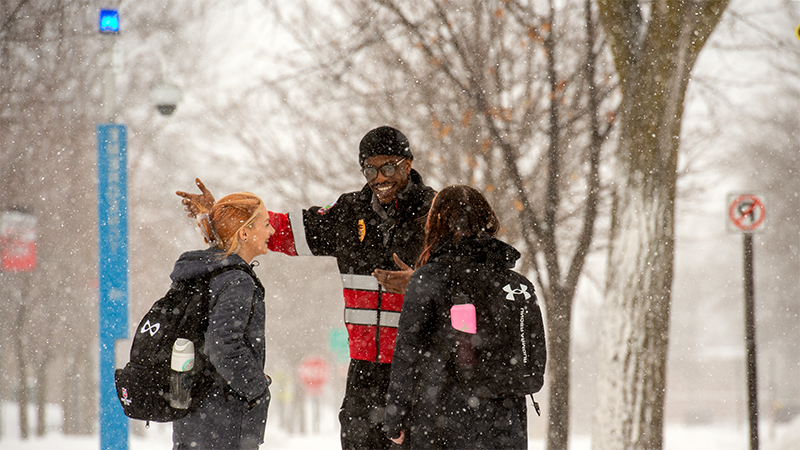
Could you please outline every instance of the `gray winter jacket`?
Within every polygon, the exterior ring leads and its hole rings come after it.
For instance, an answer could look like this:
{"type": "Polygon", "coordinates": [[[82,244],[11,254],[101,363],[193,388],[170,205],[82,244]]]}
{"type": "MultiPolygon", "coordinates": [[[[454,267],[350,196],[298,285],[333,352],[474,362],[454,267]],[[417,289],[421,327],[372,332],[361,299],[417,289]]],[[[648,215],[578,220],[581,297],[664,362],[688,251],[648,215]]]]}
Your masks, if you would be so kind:
{"type": "Polygon", "coordinates": [[[206,398],[198,408],[182,419],[173,422],[173,449],[256,449],[263,441],[269,399],[268,380],[264,372],[265,362],[265,316],[264,289],[251,267],[235,253],[224,258],[221,250],[210,248],[206,250],[186,252],[176,262],[170,278],[175,282],[199,276],[226,266],[237,266],[242,270],[229,270],[214,277],[210,282],[209,325],[205,335],[205,351],[217,374],[217,380],[206,398]]]}

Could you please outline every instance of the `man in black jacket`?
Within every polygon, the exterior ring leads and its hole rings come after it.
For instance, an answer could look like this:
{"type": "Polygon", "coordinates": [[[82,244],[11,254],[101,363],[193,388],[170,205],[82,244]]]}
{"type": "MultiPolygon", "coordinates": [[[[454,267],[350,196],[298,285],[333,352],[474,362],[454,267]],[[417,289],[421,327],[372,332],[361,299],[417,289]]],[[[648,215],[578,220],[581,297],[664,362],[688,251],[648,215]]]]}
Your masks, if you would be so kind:
{"type": "MultiPolygon", "coordinates": [[[[414,264],[422,251],[425,220],[436,191],[423,183],[421,176],[412,167],[413,156],[407,138],[399,131],[386,125],[367,132],[359,144],[359,163],[367,184],[359,191],[342,194],[337,201],[325,207],[314,207],[287,214],[270,212],[270,223],[277,231],[269,240],[269,249],[291,255],[336,257],[342,280],[345,305],[344,317],[347,328],[351,362],[348,371],[346,392],[339,415],[342,449],[376,449],[389,448],[391,443],[381,430],[399,318],[406,287],[413,269],[405,263],[414,264]]],[[[211,193],[197,180],[201,195],[178,192],[193,218],[188,198],[213,200],[211,193]]]]}

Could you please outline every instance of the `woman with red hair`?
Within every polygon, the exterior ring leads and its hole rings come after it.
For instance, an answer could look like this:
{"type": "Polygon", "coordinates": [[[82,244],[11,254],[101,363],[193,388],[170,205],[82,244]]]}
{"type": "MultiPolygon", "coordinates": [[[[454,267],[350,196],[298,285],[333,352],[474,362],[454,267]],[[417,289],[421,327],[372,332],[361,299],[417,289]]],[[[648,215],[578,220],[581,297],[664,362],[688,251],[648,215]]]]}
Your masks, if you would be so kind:
{"type": "Polygon", "coordinates": [[[254,258],[267,253],[267,243],[274,230],[269,221],[269,216],[261,199],[250,192],[239,192],[223,197],[209,208],[200,203],[195,205],[200,212],[197,221],[210,248],[183,253],[175,264],[171,277],[175,283],[213,273],[219,273],[211,279],[209,286],[208,328],[203,343],[195,343],[195,348],[211,366],[201,369],[211,374],[214,380],[209,392],[200,398],[194,399],[188,415],[173,422],[173,450],[218,449],[257,449],[263,441],[270,395],[269,389],[270,379],[265,373],[265,317],[264,288],[253,270],[254,258]]]}

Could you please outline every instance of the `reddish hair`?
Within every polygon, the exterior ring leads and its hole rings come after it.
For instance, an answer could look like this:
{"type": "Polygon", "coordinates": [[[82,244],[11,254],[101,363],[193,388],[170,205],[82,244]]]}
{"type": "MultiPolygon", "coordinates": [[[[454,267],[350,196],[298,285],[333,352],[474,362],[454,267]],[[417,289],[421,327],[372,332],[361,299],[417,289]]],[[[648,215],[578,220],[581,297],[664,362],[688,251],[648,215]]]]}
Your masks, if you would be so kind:
{"type": "Polygon", "coordinates": [[[425,242],[424,249],[418,260],[417,267],[424,265],[428,260],[432,252],[436,250],[447,241],[451,239],[457,242],[465,238],[477,236],[481,234],[496,235],[499,229],[499,222],[496,215],[488,201],[481,192],[472,187],[464,185],[453,185],[445,188],[436,195],[429,211],[425,229],[425,242]]]}
{"type": "Polygon", "coordinates": [[[249,192],[236,192],[228,195],[215,202],[210,211],[207,211],[199,204],[198,225],[202,230],[206,242],[225,251],[227,256],[236,251],[241,244],[238,234],[239,230],[252,224],[258,216],[264,204],[260,198],[249,192]]]}

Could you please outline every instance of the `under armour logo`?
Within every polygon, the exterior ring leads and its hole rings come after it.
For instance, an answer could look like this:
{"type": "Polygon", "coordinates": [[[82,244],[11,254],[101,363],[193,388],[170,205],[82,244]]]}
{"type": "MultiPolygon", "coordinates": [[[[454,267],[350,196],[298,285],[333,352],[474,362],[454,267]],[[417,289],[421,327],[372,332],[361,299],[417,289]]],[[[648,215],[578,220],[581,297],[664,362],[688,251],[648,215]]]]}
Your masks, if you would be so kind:
{"type": "Polygon", "coordinates": [[[506,297],[507,300],[514,301],[516,300],[515,295],[523,295],[525,300],[529,299],[531,296],[531,294],[527,292],[527,285],[520,285],[520,287],[514,290],[509,284],[505,286],[504,285],[503,290],[509,294],[506,297]]]}
{"type": "Polygon", "coordinates": [[[159,331],[160,327],[160,323],[156,323],[152,325],[151,325],[149,320],[147,320],[143,325],[139,332],[143,333],[147,332],[152,336],[153,336],[159,331]]]}

